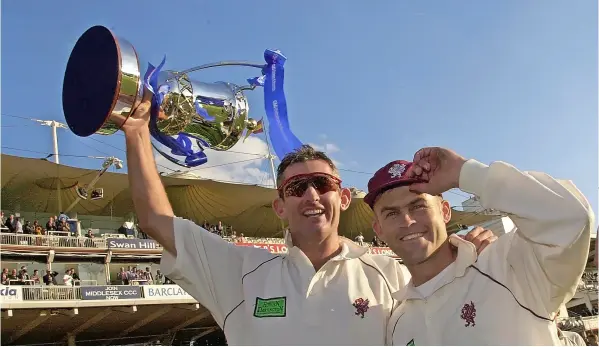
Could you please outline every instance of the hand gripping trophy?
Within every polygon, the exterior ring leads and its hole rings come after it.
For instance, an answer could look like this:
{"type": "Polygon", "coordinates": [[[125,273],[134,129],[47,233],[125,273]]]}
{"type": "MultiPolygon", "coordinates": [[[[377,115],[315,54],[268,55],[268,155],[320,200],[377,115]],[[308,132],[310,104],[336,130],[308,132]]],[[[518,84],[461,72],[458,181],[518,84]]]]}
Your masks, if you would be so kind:
{"type": "Polygon", "coordinates": [[[141,102],[144,91],[153,93],[150,126],[154,148],[168,160],[185,167],[193,167],[206,163],[208,159],[203,149],[209,148],[219,151],[227,151],[243,137],[262,130],[261,124],[248,117],[249,107],[244,91],[252,90],[259,86],[264,88],[265,110],[270,127],[269,135],[275,153],[281,157],[302,145],[290,129],[283,86],[285,57],[279,51],[265,50],[265,65],[239,61],[226,61],[197,66],[181,71],[163,70],[165,59],[156,67],[150,64],[143,76],[136,50],[127,40],[117,37],[107,27],[95,26],[88,29],[77,41],[69,58],[64,78],[62,100],[66,122],[73,133],[84,138],[93,134],[110,135],[120,129],[141,102]],[[206,83],[190,79],[188,74],[195,71],[221,66],[245,66],[262,69],[262,75],[248,79],[249,85],[241,86],[227,82],[206,83]],[[171,151],[161,149],[157,142],[171,151]],[[200,150],[194,149],[194,142],[200,150]]]}

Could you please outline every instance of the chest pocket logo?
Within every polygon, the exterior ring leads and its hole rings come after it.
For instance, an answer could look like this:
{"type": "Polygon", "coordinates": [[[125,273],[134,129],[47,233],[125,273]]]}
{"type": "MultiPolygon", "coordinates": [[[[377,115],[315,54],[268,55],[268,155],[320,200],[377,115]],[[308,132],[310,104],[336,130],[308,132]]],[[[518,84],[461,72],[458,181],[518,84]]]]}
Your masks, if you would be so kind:
{"type": "Polygon", "coordinates": [[[464,305],[461,311],[461,315],[460,317],[466,322],[465,327],[474,327],[475,325],[476,309],[474,303],[471,301],[468,305],[468,303],[464,304],[464,305]]]}
{"type": "Polygon", "coordinates": [[[286,297],[280,297],[264,299],[262,298],[256,297],[256,302],[253,316],[259,318],[278,317],[286,317],[286,297]]]}
{"type": "Polygon", "coordinates": [[[352,305],[356,310],[355,315],[360,316],[361,319],[365,318],[365,313],[368,311],[369,307],[369,299],[357,298],[352,305]]]}

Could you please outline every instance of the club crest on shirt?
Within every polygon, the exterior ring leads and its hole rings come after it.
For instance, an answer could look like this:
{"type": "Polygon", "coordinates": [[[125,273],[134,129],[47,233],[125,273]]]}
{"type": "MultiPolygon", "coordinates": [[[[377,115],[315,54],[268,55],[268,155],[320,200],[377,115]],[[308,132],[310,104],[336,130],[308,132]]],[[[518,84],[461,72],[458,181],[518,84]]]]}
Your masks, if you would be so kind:
{"type": "Polygon", "coordinates": [[[468,303],[464,304],[464,305],[461,311],[461,318],[466,321],[465,327],[469,327],[470,326],[474,327],[475,325],[476,309],[474,303],[471,301],[468,305],[468,303]]]}
{"type": "Polygon", "coordinates": [[[360,316],[360,318],[364,318],[365,313],[368,311],[369,307],[369,299],[368,299],[359,298],[354,301],[353,306],[356,310],[355,315],[360,316]]]}
{"type": "Polygon", "coordinates": [[[388,172],[391,176],[391,178],[401,177],[405,171],[406,167],[406,165],[404,164],[399,164],[395,163],[388,171],[388,172]]]}

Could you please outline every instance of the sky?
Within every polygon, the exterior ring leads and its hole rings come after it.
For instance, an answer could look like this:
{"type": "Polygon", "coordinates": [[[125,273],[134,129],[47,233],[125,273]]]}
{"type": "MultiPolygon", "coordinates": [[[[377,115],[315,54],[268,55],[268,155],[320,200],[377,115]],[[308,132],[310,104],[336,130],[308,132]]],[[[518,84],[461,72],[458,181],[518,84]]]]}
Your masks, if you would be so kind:
{"type": "MultiPolygon", "coordinates": [[[[557,178],[572,180],[584,192],[597,214],[598,198],[597,2],[592,0],[416,1],[271,1],[175,1],[169,2],[149,0],[142,2],[105,0],[96,2],[19,0],[1,2],[1,131],[2,153],[30,157],[43,157],[52,152],[51,130],[28,119],[64,121],[61,97],[62,80],[69,55],[78,37],[91,26],[104,25],[134,44],[143,61],[158,64],[166,54],[166,68],[178,70],[220,60],[247,60],[262,63],[264,49],[279,49],[286,55],[285,86],[291,128],[301,141],[325,150],[339,164],[344,184],[365,190],[370,174],[391,160],[412,159],[415,152],[425,146],[449,147],[467,158],[474,158],[487,164],[500,159],[521,169],[547,172],[557,178]]],[[[270,164],[260,156],[268,152],[264,136],[257,135],[237,145],[229,152],[208,152],[209,162],[193,171],[203,177],[241,183],[271,184],[270,164]]],[[[78,137],[66,129],[58,129],[60,163],[73,166],[98,169],[102,161],[85,156],[115,156],[125,160],[124,135],[78,137]]],[[[250,68],[222,68],[195,74],[192,78],[208,82],[223,80],[240,84],[258,72],[250,68]]],[[[251,118],[264,118],[262,90],[248,93],[251,118]]],[[[446,195],[452,205],[459,205],[468,195],[458,191],[446,195]]],[[[167,173],[180,168],[158,157],[159,170],[167,173]]]]}

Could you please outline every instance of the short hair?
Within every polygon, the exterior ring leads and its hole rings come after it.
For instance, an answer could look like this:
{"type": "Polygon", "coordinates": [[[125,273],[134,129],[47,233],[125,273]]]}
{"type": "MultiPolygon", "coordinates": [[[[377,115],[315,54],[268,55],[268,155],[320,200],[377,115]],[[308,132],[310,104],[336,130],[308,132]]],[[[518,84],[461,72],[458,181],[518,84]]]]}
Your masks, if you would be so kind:
{"type": "Polygon", "coordinates": [[[301,147],[286,155],[281,161],[277,169],[277,175],[276,180],[279,187],[283,182],[283,176],[284,172],[287,168],[293,164],[306,162],[312,160],[321,160],[327,163],[334,173],[338,175],[338,170],[336,166],[332,160],[323,152],[315,149],[309,145],[302,145],[301,147]]]}

